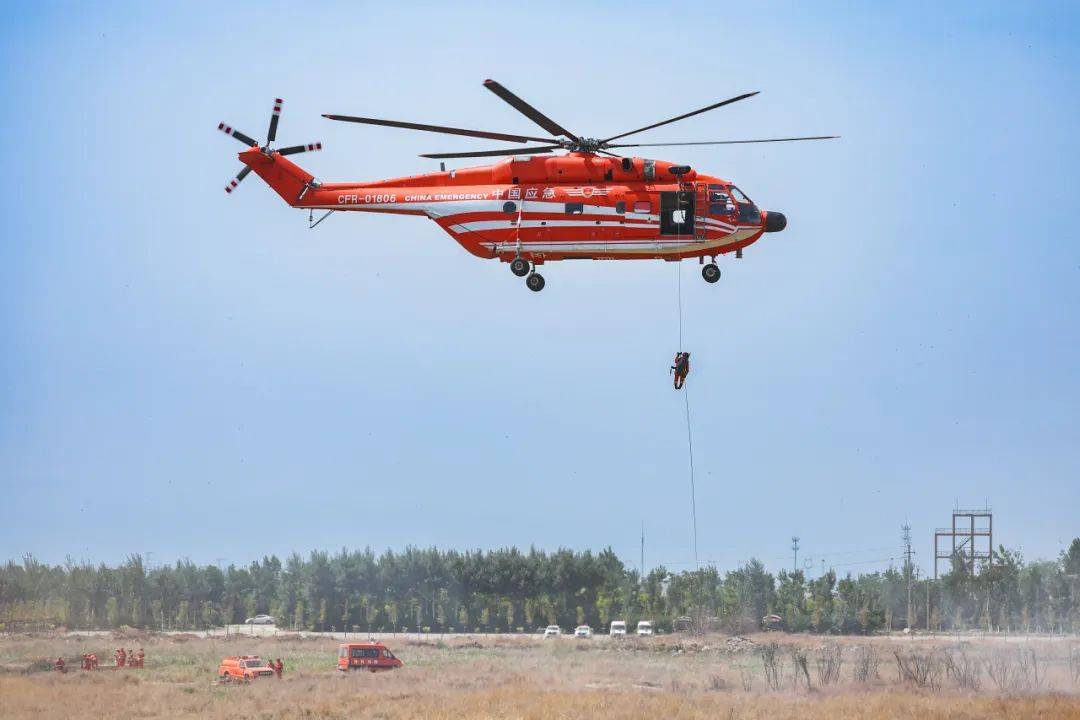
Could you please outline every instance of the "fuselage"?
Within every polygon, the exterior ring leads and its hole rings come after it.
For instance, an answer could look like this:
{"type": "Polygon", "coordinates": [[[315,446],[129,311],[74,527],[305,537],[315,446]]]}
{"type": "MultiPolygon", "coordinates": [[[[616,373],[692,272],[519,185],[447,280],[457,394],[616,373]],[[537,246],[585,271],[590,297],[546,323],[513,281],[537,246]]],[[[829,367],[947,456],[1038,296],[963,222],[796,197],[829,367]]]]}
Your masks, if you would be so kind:
{"type": "Polygon", "coordinates": [[[536,263],[568,259],[678,259],[690,257],[712,257],[740,249],[756,241],[766,229],[768,217],[728,181],[667,162],[579,153],[545,157],[515,157],[488,165],[366,183],[320,183],[284,157],[255,148],[241,153],[239,158],[264,178],[292,207],[414,215],[431,218],[475,256],[510,261],[517,256],[536,263]]]}

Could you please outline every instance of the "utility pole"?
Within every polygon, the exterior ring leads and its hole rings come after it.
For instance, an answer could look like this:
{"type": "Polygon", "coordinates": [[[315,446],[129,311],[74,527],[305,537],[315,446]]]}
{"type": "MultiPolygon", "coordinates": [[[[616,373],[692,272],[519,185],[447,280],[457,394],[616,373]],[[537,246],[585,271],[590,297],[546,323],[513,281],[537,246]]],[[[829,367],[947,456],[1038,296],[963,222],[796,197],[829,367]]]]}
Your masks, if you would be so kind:
{"type": "Polygon", "coordinates": [[[799,542],[800,538],[797,536],[793,536],[792,539],[793,561],[793,572],[797,571],[798,567],[797,562],[797,555],[799,547],[799,542]]]}
{"type": "Polygon", "coordinates": [[[641,578],[644,580],[645,572],[644,573],[645,563],[645,524],[643,519],[641,530],[641,544],[640,567],[641,578]]]}
{"type": "Polygon", "coordinates": [[[931,629],[930,610],[931,610],[930,603],[930,588],[931,584],[928,570],[928,576],[926,580],[926,628],[928,633],[931,629]]]}
{"type": "Polygon", "coordinates": [[[905,551],[905,556],[904,573],[907,586],[907,616],[906,627],[911,628],[914,623],[913,617],[912,594],[912,569],[911,530],[910,525],[905,523],[902,527],[902,539],[904,543],[905,551]]]}

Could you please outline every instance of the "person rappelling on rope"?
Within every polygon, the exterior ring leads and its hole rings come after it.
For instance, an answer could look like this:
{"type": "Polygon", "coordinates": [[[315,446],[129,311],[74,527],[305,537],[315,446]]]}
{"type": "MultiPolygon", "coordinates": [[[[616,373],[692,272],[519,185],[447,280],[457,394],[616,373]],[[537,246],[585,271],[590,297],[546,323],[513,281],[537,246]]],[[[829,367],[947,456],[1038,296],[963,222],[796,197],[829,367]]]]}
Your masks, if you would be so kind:
{"type": "Polygon", "coordinates": [[[690,369],[689,360],[690,352],[678,352],[675,356],[674,365],[670,367],[674,377],[674,388],[677,390],[682,389],[690,369]]]}

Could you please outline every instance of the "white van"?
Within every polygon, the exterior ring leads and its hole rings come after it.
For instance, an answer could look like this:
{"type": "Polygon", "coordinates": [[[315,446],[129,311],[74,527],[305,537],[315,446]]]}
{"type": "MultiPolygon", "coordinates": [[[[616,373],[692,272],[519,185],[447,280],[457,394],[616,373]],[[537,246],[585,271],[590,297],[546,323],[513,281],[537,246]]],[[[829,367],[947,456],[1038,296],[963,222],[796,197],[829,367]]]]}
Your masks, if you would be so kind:
{"type": "Polygon", "coordinates": [[[609,635],[613,637],[624,637],[627,633],[627,629],[626,622],[621,620],[619,620],[610,622],[609,635]]]}
{"type": "Polygon", "coordinates": [[[654,630],[651,621],[643,620],[637,623],[636,632],[637,636],[651,636],[654,634],[654,630]]]}

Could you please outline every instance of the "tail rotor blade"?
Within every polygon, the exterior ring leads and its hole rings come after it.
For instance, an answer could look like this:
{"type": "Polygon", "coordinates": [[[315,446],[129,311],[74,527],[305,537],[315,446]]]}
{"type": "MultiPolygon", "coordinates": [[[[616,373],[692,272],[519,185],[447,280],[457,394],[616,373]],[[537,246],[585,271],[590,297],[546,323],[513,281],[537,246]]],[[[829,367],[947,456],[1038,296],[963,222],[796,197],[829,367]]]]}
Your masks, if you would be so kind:
{"type": "Polygon", "coordinates": [[[276,133],[283,102],[284,101],[280,98],[275,99],[275,100],[269,127],[267,144],[273,143],[276,138],[276,133]]]}
{"type": "Polygon", "coordinates": [[[257,142],[245,134],[229,126],[222,122],[218,124],[218,129],[226,134],[236,138],[237,140],[250,147],[254,147],[258,145],[257,142]]]}
{"type": "Polygon", "coordinates": [[[251,167],[246,165],[245,165],[235,178],[230,181],[228,185],[225,186],[225,191],[230,194],[238,185],[251,171],[251,167]]]}
{"type": "Polygon", "coordinates": [[[322,142],[317,142],[315,143],[287,147],[276,151],[276,153],[284,156],[311,151],[317,151],[322,150],[322,142]]]}

